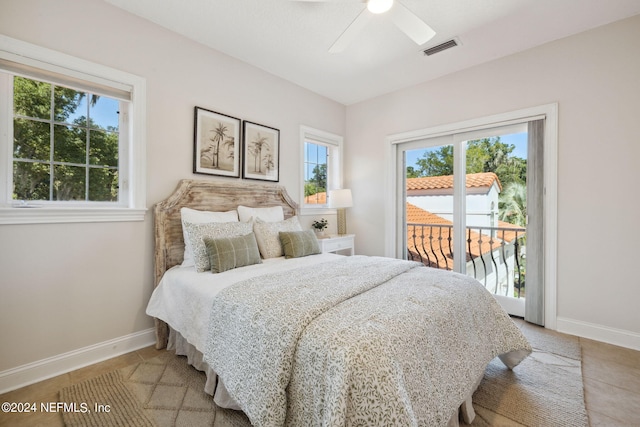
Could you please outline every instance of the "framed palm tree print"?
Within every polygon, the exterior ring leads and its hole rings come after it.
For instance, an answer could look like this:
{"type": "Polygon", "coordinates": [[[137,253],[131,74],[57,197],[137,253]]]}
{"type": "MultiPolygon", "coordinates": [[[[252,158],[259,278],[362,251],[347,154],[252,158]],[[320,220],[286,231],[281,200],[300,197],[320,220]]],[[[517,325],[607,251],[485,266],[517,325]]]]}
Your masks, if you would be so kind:
{"type": "Polygon", "coordinates": [[[198,107],[195,107],[194,142],[194,162],[193,173],[236,177],[240,177],[240,142],[241,120],[233,117],[198,107]]]}
{"type": "Polygon", "coordinates": [[[279,130],[274,128],[246,121],[243,121],[243,177],[247,179],[252,179],[279,182],[279,130]]]}

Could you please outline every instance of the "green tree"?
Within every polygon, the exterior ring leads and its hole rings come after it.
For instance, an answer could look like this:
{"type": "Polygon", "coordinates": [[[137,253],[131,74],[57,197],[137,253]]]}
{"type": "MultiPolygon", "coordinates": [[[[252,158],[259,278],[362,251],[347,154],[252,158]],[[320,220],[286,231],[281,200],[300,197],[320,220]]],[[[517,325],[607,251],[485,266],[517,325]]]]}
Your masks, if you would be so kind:
{"type": "Polygon", "coordinates": [[[432,150],[428,151],[420,158],[415,162],[418,166],[418,177],[453,175],[453,146],[449,145],[445,145],[436,150],[432,150]]]}
{"type": "MultiPolygon", "coordinates": [[[[499,136],[485,139],[467,141],[466,173],[494,172],[498,177],[503,188],[512,182],[524,183],[526,179],[526,160],[512,156],[515,145],[502,143],[499,136]]],[[[407,177],[444,176],[453,174],[453,167],[454,161],[452,145],[446,145],[434,150],[427,151],[423,156],[416,161],[418,169],[407,168],[407,177]]]]}
{"type": "Polygon", "coordinates": [[[326,192],[327,182],[327,164],[319,164],[314,167],[312,173],[313,175],[305,183],[305,197],[316,194],[322,192],[326,192]]]}
{"type": "Polygon", "coordinates": [[[17,200],[49,200],[52,194],[54,200],[85,200],[87,187],[89,200],[98,201],[115,201],[118,195],[118,128],[103,128],[82,114],[70,123],[70,117],[76,114],[84,98],[89,96],[88,103],[93,107],[98,101],[98,96],[26,78],[15,76],[13,94],[14,114],[13,127],[14,145],[13,180],[14,184],[13,198],[17,200]]]}
{"type": "Polygon", "coordinates": [[[412,166],[407,166],[406,170],[406,174],[407,178],[416,178],[420,176],[419,171],[417,170],[412,166]]]}
{"type": "Polygon", "coordinates": [[[499,202],[499,219],[519,226],[526,227],[527,209],[527,190],[525,184],[518,182],[512,182],[503,189],[500,195],[499,202]]]}

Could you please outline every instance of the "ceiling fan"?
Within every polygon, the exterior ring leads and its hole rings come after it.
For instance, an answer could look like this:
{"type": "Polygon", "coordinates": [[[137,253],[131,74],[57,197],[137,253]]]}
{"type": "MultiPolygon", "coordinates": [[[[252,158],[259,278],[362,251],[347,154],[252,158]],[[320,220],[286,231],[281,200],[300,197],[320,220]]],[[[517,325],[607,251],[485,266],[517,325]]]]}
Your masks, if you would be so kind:
{"type": "MultiPolygon", "coordinates": [[[[338,53],[344,50],[357,36],[363,29],[372,17],[372,14],[378,14],[387,13],[389,17],[395,25],[417,44],[422,45],[432,38],[436,33],[432,28],[397,0],[359,0],[367,4],[367,8],[362,11],[337,39],[329,49],[329,53],[338,53]]],[[[298,0],[297,1],[318,2],[322,2],[341,1],[339,0],[298,0]]]]}

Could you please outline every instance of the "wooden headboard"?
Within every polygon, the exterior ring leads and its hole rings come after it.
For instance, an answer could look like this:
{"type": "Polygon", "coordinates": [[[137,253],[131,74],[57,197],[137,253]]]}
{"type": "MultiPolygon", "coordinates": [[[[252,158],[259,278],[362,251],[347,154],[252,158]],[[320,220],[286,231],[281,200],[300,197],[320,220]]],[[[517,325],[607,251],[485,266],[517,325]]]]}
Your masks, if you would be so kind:
{"type": "Polygon", "coordinates": [[[155,222],[155,285],[156,287],[165,271],[183,262],[184,244],[180,212],[181,207],[186,207],[194,209],[221,212],[236,209],[238,205],[257,207],[282,206],[284,211],[285,219],[295,215],[297,211],[297,204],[291,200],[284,186],[232,181],[233,182],[221,181],[189,180],[185,179],[181,181],[172,195],[154,206],[155,222]]]}
{"type": "MultiPolygon", "coordinates": [[[[291,199],[283,186],[242,181],[226,181],[192,180],[186,179],[180,181],[175,191],[166,199],[154,205],[155,231],[155,254],[154,287],[158,285],[165,271],[174,266],[183,263],[184,243],[181,221],[180,208],[185,207],[201,210],[222,212],[235,209],[240,205],[251,207],[259,207],[282,206],[286,219],[297,214],[297,204],[291,199]]],[[[168,335],[167,325],[156,319],[157,348],[164,348],[168,335]]]]}

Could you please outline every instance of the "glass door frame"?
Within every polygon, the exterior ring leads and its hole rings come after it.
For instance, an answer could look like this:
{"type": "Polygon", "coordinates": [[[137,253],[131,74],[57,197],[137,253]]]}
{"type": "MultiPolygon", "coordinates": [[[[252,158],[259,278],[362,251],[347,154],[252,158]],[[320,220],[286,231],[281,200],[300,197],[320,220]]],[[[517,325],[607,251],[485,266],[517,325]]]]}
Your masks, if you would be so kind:
{"type": "Polygon", "coordinates": [[[401,257],[406,250],[398,240],[398,235],[402,231],[398,225],[404,214],[402,203],[404,196],[403,182],[398,182],[398,144],[463,133],[523,123],[538,119],[545,119],[544,183],[545,189],[544,235],[545,247],[544,253],[545,267],[544,277],[545,289],[545,327],[556,330],[557,326],[557,154],[558,132],[558,104],[554,103],[505,113],[408,132],[391,135],[386,138],[388,149],[387,183],[385,203],[385,257],[401,257]]]}

